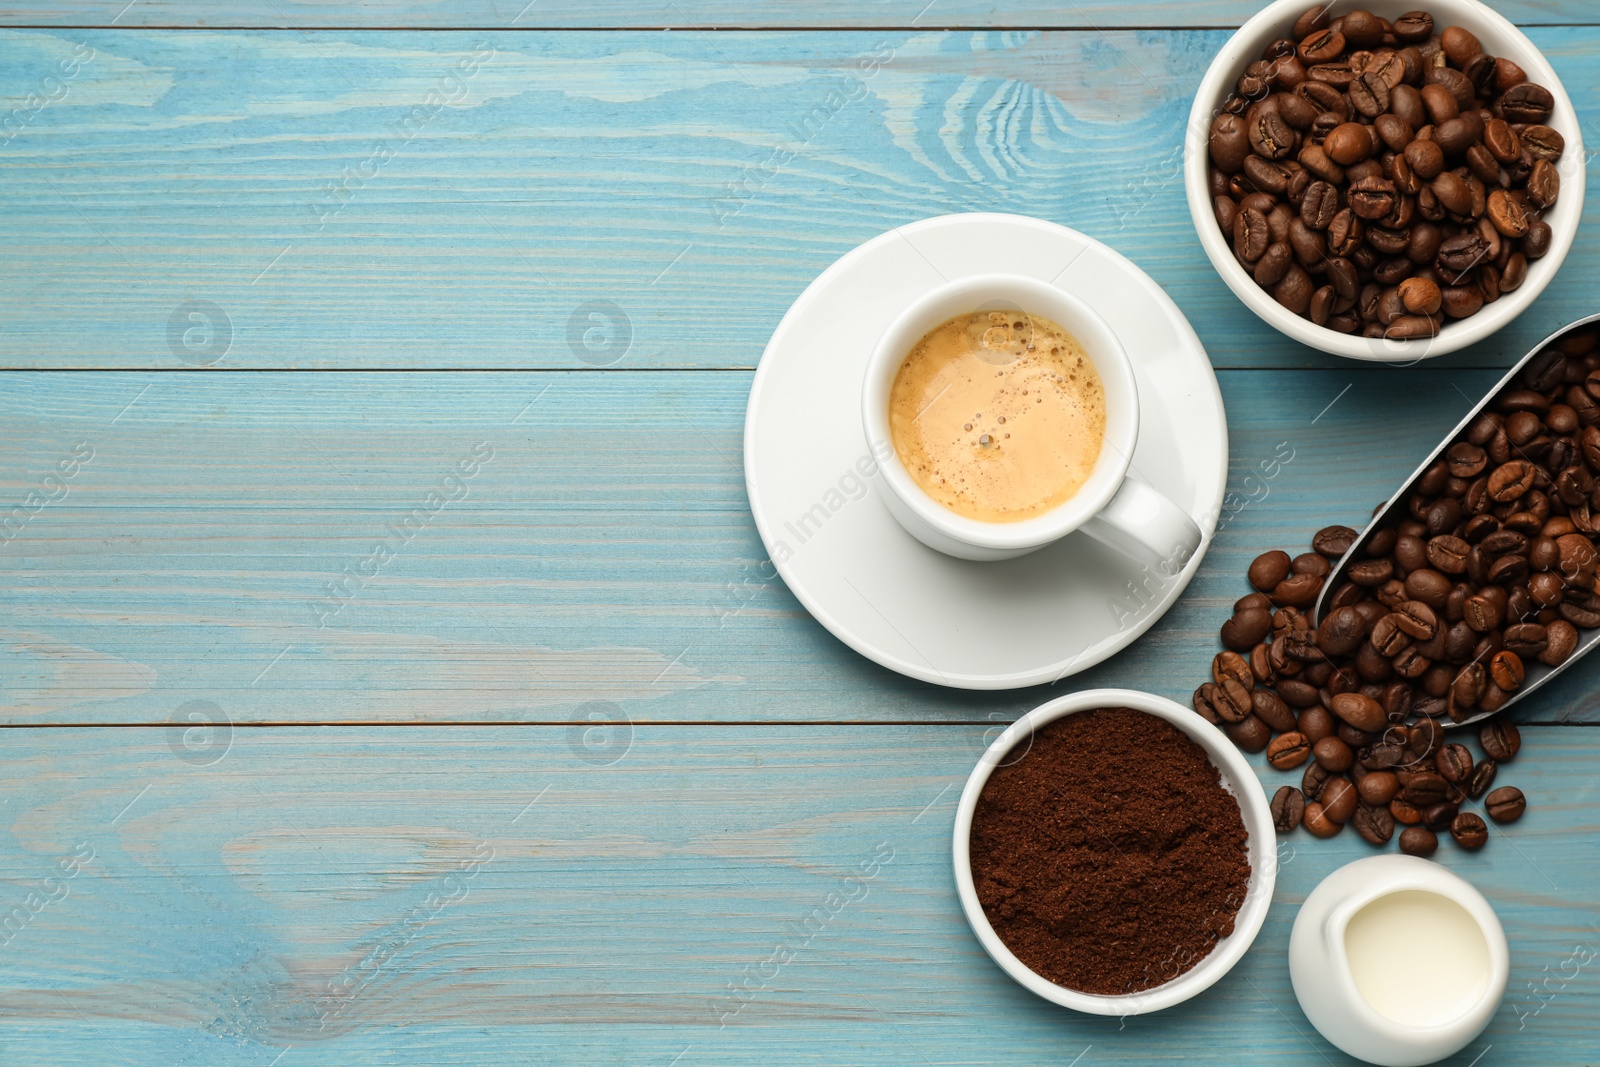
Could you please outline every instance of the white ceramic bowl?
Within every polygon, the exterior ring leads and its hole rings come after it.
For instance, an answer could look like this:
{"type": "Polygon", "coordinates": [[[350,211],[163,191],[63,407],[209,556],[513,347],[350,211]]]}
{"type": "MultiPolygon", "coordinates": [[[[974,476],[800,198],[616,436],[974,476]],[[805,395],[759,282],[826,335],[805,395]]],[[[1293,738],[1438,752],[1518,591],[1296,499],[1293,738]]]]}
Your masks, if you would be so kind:
{"type": "Polygon", "coordinates": [[[1360,5],[1387,19],[1420,8],[1432,13],[1437,30],[1455,24],[1475,33],[1487,54],[1508,58],[1554,95],[1555,109],[1547,124],[1563,135],[1567,147],[1558,167],[1562,187],[1556,206],[1541,216],[1554,230],[1549,254],[1530,263],[1524,284],[1464,320],[1447,320],[1436,338],[1395,341],[1340,334],[1287,311],[1245,271],[1233,254],[1230,235],[1224,235],[1216,219],[1209,194],[1207,143],[1211,122],[1247,65],[1258,58],[1271,40],[1289,36],[1297,18],[1312,0],[1277,0],[1244,24],[1215,57],[1198,90],[1186,133],[1184,168],[1189,208],[1203,248],[1228,287],[1260,318],[1289,337],[1325,352],[1363,360],[1408,362],[1452,352],[1484,339],[1511,322],[1536,299],[1555,275],[1572,244],[1581,219],[1585,185],[1582,132],[1574,107],[1550,64],[1526,36],[1501,15],[1477,0],[1371,0],[1360,5]]]}
{"type": "Polygon", "coordinates": [[[954,874],[963,911],[984,949],[1007,974],[1030,991],[1054,1003],[1086,1013],[1109,1016],[1129,1016],[1157,1011],[1187,1000],[1213,985],[1237,963],[1258,934],[1271,902],[1277,868],[1277,841],[1269,806],[1256,775],[1237,748],[1219,730],[1190,709],[1160,696],[1131,690],[1101,689],[1069,694],[1038,707],[1009,726],[986,751],[969,778],[958,805],[953,836],[954,874]],[[1098,995],[1067,989],[1033,972],[1008,949],[991,927],[977,895],[970,867],[969,840],[976,803],[990,775],[1020,743],[1052,721],[1074,713],[1101,707],[1128,707],[1170,722],[1198,743],[1219,772],[1222,786],[1237,799],[1247,835],[1251,875],[1244,900],[1236,915],[1234,931],[1188,971],[1163,984],[1141,992],[1123,995],[1098,995]]]}

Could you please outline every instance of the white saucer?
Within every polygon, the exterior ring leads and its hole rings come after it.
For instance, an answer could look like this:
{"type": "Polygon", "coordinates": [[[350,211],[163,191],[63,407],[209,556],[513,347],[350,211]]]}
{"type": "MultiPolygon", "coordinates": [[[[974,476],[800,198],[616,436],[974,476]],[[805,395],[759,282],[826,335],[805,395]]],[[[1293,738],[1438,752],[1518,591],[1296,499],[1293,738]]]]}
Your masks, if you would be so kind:
{"type": "Polygon", "coordinates": [[[1160,618],[1196,573],[1216,526],[1227,476],[1227,433],[1220,391],[1206,352],[1182,313],[1153,280],[1112,249],[1066,227],[1023,216],[975,213],[928,218],[875,237],[838,260],[809,286],[779,323],[755,374],[746,416],[744,462],[750,506],[770,559],[796,597],[832,634],[863,655],[911,678],[967,689],[1007,689],[1055,681],[1100,662],[1133,642],[1160,618]],[[1166,579],[1079,533],[1033,554],[1003,562],[964,562],[922,546],[895,521],[882,503],[860,418],[859,399],[864,366],[878,337],[901,309],[938,282],[981,272],[1016,272],[1051,281],[1085,299],[1112,325],[1136,366],[1142,420],[1132,471],[1190,512],[1203,531],[1202,546],[1179,575],[1166,579]]]}

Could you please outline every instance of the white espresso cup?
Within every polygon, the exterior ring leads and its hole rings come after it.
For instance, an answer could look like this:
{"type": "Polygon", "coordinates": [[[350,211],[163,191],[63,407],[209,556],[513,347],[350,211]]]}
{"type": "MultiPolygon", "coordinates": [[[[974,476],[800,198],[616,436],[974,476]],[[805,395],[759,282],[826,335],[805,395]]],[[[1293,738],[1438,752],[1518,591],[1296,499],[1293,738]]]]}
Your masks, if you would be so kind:
{"type": "Polygon", "coordinates": [[[948,555],[971,560],[1002,560],[1034,552],[1081,528],[1085,533],[1144,564],[1175,575],[1200,547],[1202,532],[1188,513],[1128,471],[1139,431],[1139,402],[1136,380],[1127,354],[1109,325],[1082,300],[1044,281],[1020,275],[982,274],[943,284],[908,306],[885,330],[867,363],[862,390],[862,417],[869,448],[880,460],[879,491],[893,517],[918,541],[948,555]],[[1072,497],[1044,514],[1014,522],[992,522],[961,516],[930,497],[907,472],[893,443],[889,422],[889,397],[898,371],[917,343],[931,330],[953,318],[986,309],[1020,311],[1055,322],[1078,341],[1099,375],[1105,396],[1105,434],[1098,460],[1088,479],[1072,497]]]}

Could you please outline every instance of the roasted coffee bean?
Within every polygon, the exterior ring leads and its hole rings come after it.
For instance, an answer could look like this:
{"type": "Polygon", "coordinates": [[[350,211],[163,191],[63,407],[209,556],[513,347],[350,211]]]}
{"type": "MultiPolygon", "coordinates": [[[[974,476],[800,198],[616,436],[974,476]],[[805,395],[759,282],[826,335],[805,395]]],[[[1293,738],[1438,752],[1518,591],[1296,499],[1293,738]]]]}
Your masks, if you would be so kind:
{"type": "Polygon", "coordinates": [[[1521,251],[1528,260],[1537,260],[1547,254],[1553,243],[1553,231],[1547,222],[1539,220],[1530,224],[1528,232],[1522,242],[1521,251]]]}
{"type": "Polygon", "coordinates": [[[1327,817],[1338,823],[1346,822],[1354,814],[1358,800],[1358,795],[1355,787],[1349,779],[1342,776],[1336,776],[1329,779],[1322,789],[1319,800],[1327,817]]]}
{"type": "Polygon", "coordinates": [[[1551,115],[1554,105],[1554,98],[1548,90],[1532,82],[1524,82],[1510,88],[1500,96],[1497,102],[1501,113],[1508,122],[1517,123],[1542,124],[1551,115]]]}
{"type": "Polygon", "coordinates": [[[1350,821],[1360,836],[1369,843],[1376,846],[1382,846],[1392,838],[1395,826],[1395,819],[1386,805],[1375,806],[1363,803],[1358,806],[1350,821]]]}
{"type": "Polygon", "coordinates": [[[1306,804],[1305,799],[1301,791],[1291,786],[1282,786],[1275,794],[1271,802],[1271,811],[1275,828],[1278,833],[1290,833],[1300,825],[1304,815],[1306,804]]]}
{"type": "Polygon", "coordinates": [[[1520,144],[1532,157],[1554,163],[1561,159],[1565,150],[1565,141],[1563,135],[1547,125],[1535,124],[1524,127],[1519,134],[1512,134],[1520,137],[1520,144]]]}
{"type": "Polygon", "coordinates": [[[1308,800],[1319,800],[1326,785],[1335,775],[1313,762],[1306,765],[1306,769],[1302,776],[1301,789],[1308,800]]]}
{"type": "Polygon", "coordinates": [[[1468,60],[1482,52],[1482,47],[1477,37],[1467,30],[1458,26],[1448,26],[1441,31],[1439,44],[1451,61],[1458,67],[1464,66],[1468,60]]]}
{"type": "Polygon", "coordinates": [[[1522,683],[1524,676],[1524,666],[1520,657],[1514,652],[1507,650],[1495,654],[1490,663],[1490,674],[1495,685],[1508,692],[1516,690],[1522,683]]]}
{"type": "Polygon", "coordinates": [[[1429,567],[1412,570],[1405,577],[1403,587],[1403,595],[1405,599],[1420,601],[1438,611],[1444,607],[1452,589],[1452,584],[1444,574],[1429,567]]]}
{"type": "Polygon", "coordinates": [[[1214,657],[1212,665],[1213,681],[1220,686],[1230,679],[1237,682],[1248,690],[1254,680],[1247,661],[1236,651],[1224,651],[1214,657]]]}
{"type": "Polygon", "coordinates": [[[1345,656],[1353,652],[1366,637],[1367,626],[1360,611],[1353,607],[1343,607],[1330,612],[1319,627],[1316,638],[1318,647],[1329,656],[1345,656]]]}
{"type": "Polygon", "coordinates": [[[1381,558],[1364,560],[1351,566],[1346,573],[1351,581],[1360,586],[1373,587],[1381,586],[1393,577],[1393,565],[1390,560],[1381,558]]]}
{"type": "Polygon", "coordinates": [[[1485,799],[1485,811],[1494,822],[1501,823],[1514,822],[1522,816],[1526,807],[1525,797],[1519,789],[1507,786],[1491,791],[1485,799]]]}
{"type": "Polygon", "coordinates": [[[1502,189],[1497,189],[1489,194],[1487,204],[1487,217],[1497,230],[1506,237],[1519,238],[1526,235],[1530,221],[1527,216],[1521,202],[1502,189]]]}
{"type": "Polygon", "coordinates": [[[1387,723],[1387,717],[1382,706],[1375,699],[1358,692],[1347,692],[1332,697],[1330,709],[1337,717],[1357,729],[1372,732],[1382,730],[1387,723]]]}
{"type": "Polygon", "coordinates": [[[1548,642],[1548,630],[1544,625],[1536,623],[1519,623],[1507,627],[1504,634],[1505,646],[1524,657],[1536,657],[1546,650],[1548,642]]]}
{"type": "Polygon", "coordinates": [[[1539,662],[1552,666],[1558,666],[1565,662],[1575,651],[1578,639],[1576,628],[1564,619],[1558,619],[1552,621],[1546,628],[1547,639],[1544,648],[1534,653],[1539,662]]]}
{"type": "Polygon", "coordinates": [[[1323,28],[1306,36],[1299,42],[1298,49],[1299,59],[1308,64],[1322,63],[1336,58],[1344,53],[1346,46],[1346,39],[1342,33],[1337,30],[1323,28]]]}
{"type": "Polygon", "coordinates": [[[1368,748],[1374,739],[1375,734],[1365,731],[1359,730],[1346,723],[1340,722],[1333,739],[1343,742],[1353,750],[1368,748]]]}
{"type": "Polygon", "coordinates": [[[1250,652],[1248,657],[1252,672],[1258,684],[1271,684],[1276,680],[1277,674],[1271,663],[1270,652],[1271,645],[1265,641],[1253,648],[1250,652]]]}
{"type": "Polygon", "coordinates": [[[1480,729],[1479,734],[1480,745],[1487,756],[1499,763],[1507,762],[1514,758],[1520,747],[1520,733],[1515,725],[1500,719],[1496,719],[1485,723],[1480,729]]]}
{"type": "Polygon", "coordinates": [[[1310,757],[1312,749],[1304,735],[1297,732],[1287,732],[1279,735],[1268,744],[1266,751],[1267,762],[1277,770],[1289,770],[1303,763],[1310,757]]]}
{"type": "Polygon", "coordinates": [[[1284,732],[1295,730],[1297,724],[1295,714],[1279,696],[1270,690],[1257,688],[1252,693],[1254,714],[1275,731],[1284,732]]]}
{"type": "Polygon", "coordinates": [[[1242,751],[1253,754],[1266,748],[1271,738],[1271,730],[1264,722],[1251,713],[1238,722],[1228,723],[1223,726],[1224,732],[1242,751]]]}
{"type": "Polygon", "coordinates": [[[1252,713],[1252,700],[1249,687],[1234,678],[1230,677],[1215,684],[1211,702],[1215,714],[1223,723],[1232,724],[1242,721],[1252,713]]]}
{"type": "Polygon", "coordinates": [[[1471,753],[1465,746],[1451,743],[1439,749],[1434,758],[1436,771],[1447,783],[1458,784],[1464,782],[1470,777],[1474,768],[1474,762],[1471,753]]]}
{"type": "Polygon", "coordinates": [[[1307,188],[1300,207],[1301,217],[1307,226],[1317,230],[1326,230],[1340,209],[1339,194],[1332,184],[1324,180],[1319,180],[1311,183],[1307,188]]]}
{"type": "Polygon", "coordinates": [[[1279,678],[1276,684],[1277,693],[1293,708],[1310,708],[1318,703],[1318,695],[1316,687],[1292,678],[1279,678]]]}
{"type": "Polygon", "coordinates": [[[1394,612],[1378,620],[1368,637],[1373,648],[1386,657],[1395,657],[1410,645],[1412,639],[1396,624],[1394,612]]]}
{"type": "Polygon", "coordinates": [[[1428,714],[1422,714],[1410,727],[1396,727],[1391,729],[1397,741],[1401,742],[1409,759],[1408,767],[1424,767],[1444,742],[1444,730],[1438,719],[1428,714]]]}
{"type": "Polygon", "coordinates": [[[1389,617],[1397,628],[1417,641],[1426,641],[1432,639],[1438,631],[1438,619],[1433,610],[1425,603],[1419,600],[1409,600],[1401,602],[1389,617]]]}
{"type": "Polygon", "coordinates": [[[1405,801],[1420,809],[1426,809],[1447,799],[1447,784],[1444,778],[1430,771],[1414,773],[1403,789],[1401,794],[1405,801]]]}
{"type": "Polygon", "coordinates": [[[1308,607],[1315,603],[1323,584],[1323,578],[1313,574],[1292,574],[1276,585],[1270,595],[1274,603],[1281,606],[1308,607]]]}
{"type": "Polygon", "coordinates": [[[1441,535],[1431,538],[1426,544],[1426,554],[1432,567],[1446,574],[1460,574],[1466,570],[1466,558],[1472,547],[1463,540],[1451,535],[1441,535]]]}
{"type": "Polygon", "coordinates": [[[1291,560],[1287,553],[1280,551],[1270,551],[1262,554],[1255,559],[1250,566],[1248,576],[1251,585],[1258,590],[1270,594],[1273,589],[1289,575],[1291,560]]]}
{"type": "Polygon", "coordinates": [[[1399,788],[1398,779],[1392,771],[1376,770],[1367,772],[1356,782],[1360,799],[1366,803],[1376,805],[1386,805],[1398,794],[1399,788]]]}
{"type": "Polygon", "coordinates": [[[1489,496],[1494,502],[1505,503],[1516,501],[1533,488],[1536,472],[1534,465],[1526,460],[1516,459],[1500,465],[1491,472],[1488,479],[1487,490],[1489,496]]]}
{"type": "MultiPolygon", "coordinates": [[[[1478,705],[1484,694],[1488,683],[1487,674],[1481,662],[1474,661],[1463,666],[1451,683],[1449,693],[1449,700],[1452,711],[1470,709],[1478,705]]],[[[1459,717],[1452,713],[1452,718],[1459,717]]]]}
{"type": "Polygon", "coordinates": [[[1423,821],[1423,813],[1399,797],[1397,797],[1388,804],[1391,813],[1398,823],[1409,825],[1420,825],[1423,821]]]}
{"type": "Polygon", "coordinates": [[[1488,836],[1487,827],[1482,818],[1475,813],[1464,812],[1455,816],[1450,825],[1450,831],[1459,846],[1474,851],[1483,847],[1487,842],[1488,836]]]}
{"type": "Polygon", "coordinates": [[[1332,560],[1336,560],[1350,550],[1350,545],[1355,545],[1355,531],[1346,526],[1323,526],[1322,530],[1318,530],[1310,540],[1310,546],[1332,560]]]}
{"type": "MultiPolygon", "coordinates": [[[[1335,734],[1339,723],[1326,708],[1316,704],[1305,708],[1298,713],[1296,728],[1314,744],[1324,738],[1335,734]]],[[[1313,692],[1314,700],[1317,695],[1313,692]]]]}
{"type": "Polygon", "coordinates": [[[1256,155],[1270,161],[1284,159],[1292,153],[1297,140],[1294,130],[1276,108],[1263,108],[1256,112],[1254,119],[1247,122],[1247,133],[1251,147],[1256,155]]]}
{"type": "Polygon", "coordinates": [[[1310,834],[1319,838],[1330,838],[1338,835],[1343,830],[1343,823],[1329,818],[1322,804],[1314,801],[1306,804],[1303,814],[1302,823],[1310,834]]]}
{"type": "Polygon", "coordinates": [[[1465,788],[1468,795],[1473,798],[1481,797],[1490,788],[1497,774],[1497,765],[1493,760],[1485,759],[1477,763],[1466,783],[1465,788]]]}
{"type": "Polygon", "coordinates": [[[1256,190],[1279,197],[1284,197],[1288,189],[1291,173],[1283,164],[1267,160],[1255,155],[1248,156],[1243,165],[1243,175],[1256,190]]]}
{"type": "MultiPolygon", "coordinates": [[[[1336,735],[1319,739],[1309,751],[1316,761],[1331,772],[1342,773],[1349,771],[1354,761],[1354,754],[1350,745],[1336,735]]],[[[1299,737],[1303,740],[1303,735],[1287,734],[1283,737],[1299,737]]]]}
{"type": "Polygon", "coordinates": [[[1270,612],[1263,608],[1250,608],[1236,613],[1221,627],[1221,640],[1227,648],[1236,652],[1245,652],[1252,648],[1270,632],[1271,624],[1270,612]]]}
{"type": "Polygon", "coordinates": [[[1373,141],[1367,127],[1355,122],[1346,122],[1333,129],[1324,139],[1322,147],[1330,159],[1338,165],[1349,167],[1369,157],[1373,150],[1373,141]]]}
{"type": "Polygon", "coordinates": [[[1422,824],[1437,833],[1448,830],[1459,813],[1459,805],[1448,801],[1444,801],[1433,805],[1422,811],[1422,824]]]}
{"type": "MultiPolygon", "coordinates": [[[[1442,311],[1446,317],[1456,319],[1466,318],[1480,311],[1485,301],[1482,289],[1462,286],[1451,286],[1441,290],[1442,311]]],[[[1488,267],[1480,269],[1493,269],[1488,267]]]]}
{"type": "MultiPolygon", "coordinates": [[[[1371,221],[1384,219],[1395,210],[1397,196],[1393,183],[1381,177],[1368,177],[1352,183],[1347,190],[1348,204],[1358,217],[1371,221]]],[[[1398,251],[1405,247],[1406,241],[1402,239],[1392,251],[1398,251]]]]}
{"type": "Polygon", "coordinates": [[[1430,856],[1436,851],[1438,842],[1435,834],[1422,826],[1409,826],[1399,835],[1399,846],[1401,853],[1424,858],[1430,856]]]}
{"type": "Polygon", "coordinates": [[[1401,282],[1399,288],[1401,298],[1408,312],[1417,315],[1433,315],[1439,313],[1441,306],[1441,292],[1439,286],[1431,279],[1420,277],[1410,277],[1401,282]]]}

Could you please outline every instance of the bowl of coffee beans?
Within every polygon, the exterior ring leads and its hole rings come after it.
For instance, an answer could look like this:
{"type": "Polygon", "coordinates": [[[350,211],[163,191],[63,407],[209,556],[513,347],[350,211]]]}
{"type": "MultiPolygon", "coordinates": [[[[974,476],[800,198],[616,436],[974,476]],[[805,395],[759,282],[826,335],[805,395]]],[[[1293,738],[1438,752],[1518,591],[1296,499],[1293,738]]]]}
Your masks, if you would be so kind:
{"type": "Polygon", "coordinates": [[[1133,690],[1085,691],[1051,701],[1018,720],[991,745],[970,777],[957,809],[953,843],[955,877],[963,910],[982,946],[1010,978],[1047,1000],[1086,1013],[1120,1016],[1152,1012],[1186,1000],[1214,984],[1243,956],[1263,924],[1275,883],[1277,851],[1271,813],[1256,774],[1220,730],[1171,700],[1133,690]]]}
{"type": "Polygon", "coordinates": [[[1584,192],[1584,149],[1576,113],[1554,70],[1534,45],[1507,20],[1477,0],[1435,0],[1425,9],[1374,0],[1369,9],[1278,0],[1246,23],[1223,48],[1201,82],[1186,135],[1185,182],[1191,213],[1203,247],[1229,288],[1259,317],[1286,335],[1325,352],[1364,360],[1407,362],[1451,352],[1487,337],[1520,315],[1552,279],[1576,236],[1584,192]]]}

